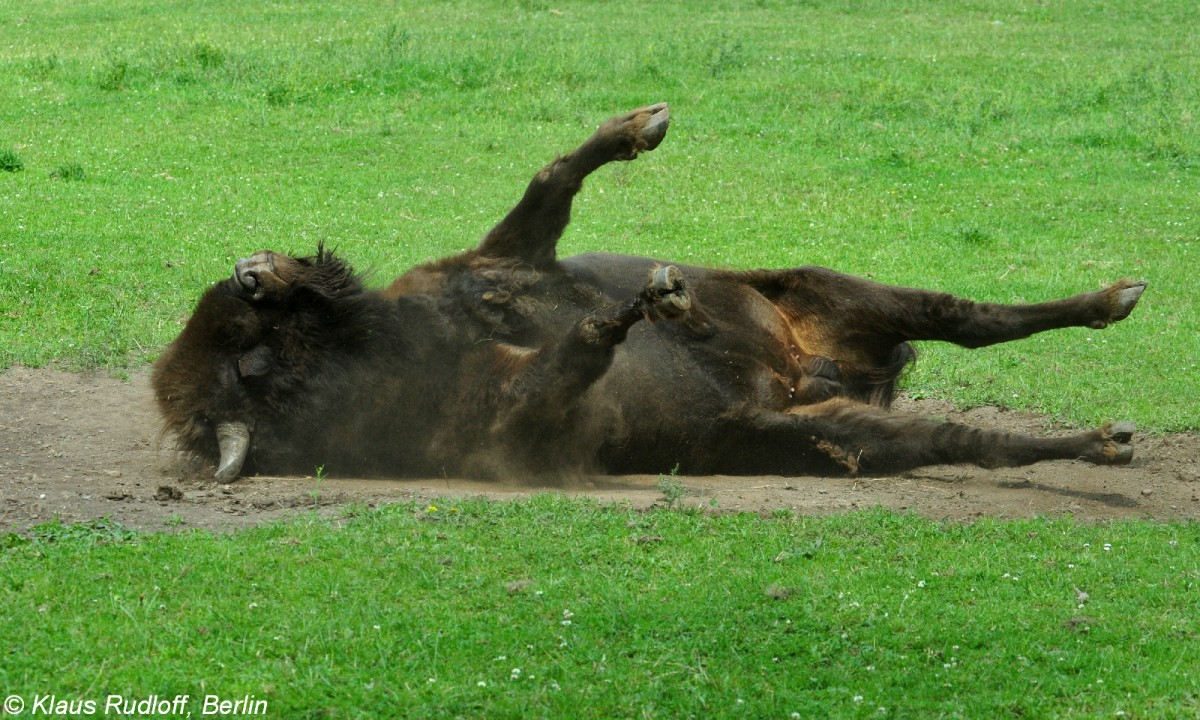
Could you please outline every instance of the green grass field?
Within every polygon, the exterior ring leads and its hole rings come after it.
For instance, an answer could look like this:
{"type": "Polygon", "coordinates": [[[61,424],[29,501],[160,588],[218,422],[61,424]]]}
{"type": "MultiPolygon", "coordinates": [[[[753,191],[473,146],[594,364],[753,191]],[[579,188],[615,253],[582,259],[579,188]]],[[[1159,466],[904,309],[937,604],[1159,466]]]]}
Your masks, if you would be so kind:
{"type": "MultiPolygon", "coordinates": [[[[1152,284],[1133,318],[1103,332],[1067,330],[977,352],[929,344],[905,388],[913,394],[1038,411],[1074,425],[1128,417],[1150,432],[1200,429],[1200,319],[1194,287],[1200,226],[1200,24],[1191,0],[1036,3],[1025,0],[669,2],[302,2],[27,0],[0,4],[0,365],[125,368],[150,362],[178,331],[203,287],[230,274],[234,261],[264,247],[307,254],[325,240],[381,284],[414,263],[470,247],[518,199],[531,173],[614,113],[661,100],[672,102],[672,131],[656,152],[595,174],[580,197],[562,252],[625,251],[730,267],[819,264],[897,284],[930,287],[993,302],[1038,301],[1085,291],[1126,275],[1152,284]]],[[[113,525],[46,526],[0,542],[0,692],[102,699],[108,693],[268,698],[271,717],[1193,717],[1199,714],[1196,523],[980,522],[964,528],[876,511],[825,519],[630,511],[538,497],[528,503],[350,510],[343,526],[308,519],[229,535],[131,535],[113,525]]]]}
{"type": "Polygon", "coordinates": [[[1195,610],[1200,583],[1200,526],[1135,523],[1083,526],[1064,521],[980,522],[965,527],[875,511],[822,519],[671,511],[642,514],[544,495],[518,504],[481,502],[349,511],[344,522],[301,521],[234,534],[128,535],[109,525],[42,527],[30,539],[11,537],[0,570],[0,616],[6,625],[0,688],[27,699],[55,691],[60,698],[188,694],[266,699],[270,717],[555,718],[1193,717],[1200,712],[1200,671],[1195,610]]]}

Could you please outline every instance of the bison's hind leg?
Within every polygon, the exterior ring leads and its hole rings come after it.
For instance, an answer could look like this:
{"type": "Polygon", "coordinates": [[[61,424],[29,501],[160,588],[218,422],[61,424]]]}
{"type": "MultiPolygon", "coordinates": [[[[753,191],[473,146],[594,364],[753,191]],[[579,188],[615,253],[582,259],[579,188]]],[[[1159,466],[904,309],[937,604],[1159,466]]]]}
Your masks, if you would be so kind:
{"type": "Polygon", "coordinates": [[[968,426],[882,410],[838,397],[818,404],[793,408],[788,412],[759,412],[729,419],[713,446],[709,464],[703,469],[740,474],[752,472],[787,474],[807,473],[862,474],[875,475],[902,472],[929,465],[950,464],[972,464],[987,468],[1021,466],[1048,460],[1080,460],[1101,465],[1123,465],[1132,461],[1134,424],[1127,422],[1110,423],[1097,430],[1056,437],[1041,437],[968,426]]]}

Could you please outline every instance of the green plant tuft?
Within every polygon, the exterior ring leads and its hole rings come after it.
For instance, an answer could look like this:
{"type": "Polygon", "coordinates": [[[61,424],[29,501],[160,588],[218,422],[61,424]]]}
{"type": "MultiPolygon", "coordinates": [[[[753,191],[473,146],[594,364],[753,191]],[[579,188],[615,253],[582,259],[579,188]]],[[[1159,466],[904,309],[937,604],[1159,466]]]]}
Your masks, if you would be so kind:
{"type": "Polygon", "coordinates": [[[11,172],[16,172],[22,170],[24,166],[22,159],[15,151],[5,149],[0,151],[0,171],[11,172]]]}
{"type": "Polygon", "coordinates": [[[60,166],[51,172],[51,177],[58,179],[69,181],[82,181],[86,179],[86,174],[81,164],[77,163],[70,163],[60,166]]]}

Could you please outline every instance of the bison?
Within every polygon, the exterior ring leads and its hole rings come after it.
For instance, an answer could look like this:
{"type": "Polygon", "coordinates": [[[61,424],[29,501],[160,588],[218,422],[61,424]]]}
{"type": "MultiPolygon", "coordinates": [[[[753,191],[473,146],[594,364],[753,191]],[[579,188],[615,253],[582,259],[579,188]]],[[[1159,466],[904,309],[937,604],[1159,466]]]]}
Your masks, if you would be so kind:
{"type": "Polygon", "coordinates": [[[669,125],[665,102],[613,117],[579,147],[539,170],[518,203],[472,250],[411,269],[385,289],[369,289],[347,263],[320,245],[313,256],[295,257],[264,250],[237,262],[232,277],[208,287],[178,338],[166,348],[153,369],[152,386],[166,426],[182,449],[216,466],[216,480],[227,483],[244,473],[305,473],[318,466],[343,475],[400,477],[449,474],[486,478],[559,478],[577,473],[800,474],[890,474],[929,464],[970,463],[985,467],[1014,466],[1058,458],[1119,465],[1131,461],[1133,423],[1120,422],[1065,437],[1038,437],[984,429],[889,411],[900,374],[916,357],[911,341],[940,339],[973,349],[1071,325],[1099,329],[1129,316],[1147,284],[1123,280],[1101,290],[1050,302],[1014,305],[980,303],[937,292],[890,286],[816,267],[738,271],[714,269],[615,254],[587,254],[559,260],[555,248],[585,177],[608,162],[630,160],[660,145],[669,125]]]}

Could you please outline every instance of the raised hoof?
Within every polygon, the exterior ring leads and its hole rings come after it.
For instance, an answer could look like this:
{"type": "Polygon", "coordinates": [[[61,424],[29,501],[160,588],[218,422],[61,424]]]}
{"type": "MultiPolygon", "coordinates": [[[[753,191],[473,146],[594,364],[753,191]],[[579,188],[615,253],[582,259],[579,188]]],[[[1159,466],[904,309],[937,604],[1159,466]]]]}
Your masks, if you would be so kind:
{"type": "Polygon", "coordinates": [[[1111,310],[1108,318],[1095,320],[1088,324],[1093,329],[1103,329],[1112,323],[1126,319],[1132,312],[1139,301],[1147,286],[1147,281],[1131,281],[1125,280],[1109,288],[1106,292],[1111,294],[1111,310]]]}
{"type": "Polygon", "coordinates": [[[639,136],[644,144],[643,150],[649,151],[655,149],[665,137],[669,124],[669,108],[667,103],[657,103],[644,109],[651,114],[639,132],[639,136]]]}
{"type": "Polygon", "coordinates": [[[647,288],[648,298],[659,316],[670,318],[677,318],[687,313],[692,308],[692,301],[681,272],[678,268],[672,265],[656,268],[652,273],[647,288]]]}
{"type": "Polygon", "coordinates": [[[618,160],[631,160],[637,157],[639,153],[653,150],[661,143],[667,133],[670,117],[668,103],[658,103],[612,118],[599,128],[597,135],[605,142],[616,142],[607,150],[613,153],[612,158],[618,160]]]}
{"type": "Polygon", "coordinates": [[[1147,286],[1146,281],[1139,281],[1117,292],[1114,311],[1112,321],[1119,321],[1128,317],[1134,309],[1147,286]]]}

